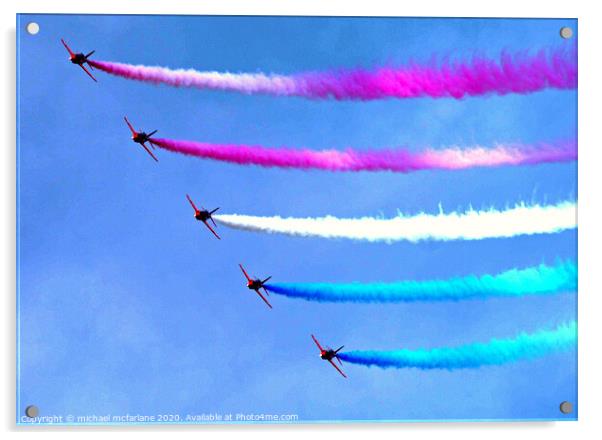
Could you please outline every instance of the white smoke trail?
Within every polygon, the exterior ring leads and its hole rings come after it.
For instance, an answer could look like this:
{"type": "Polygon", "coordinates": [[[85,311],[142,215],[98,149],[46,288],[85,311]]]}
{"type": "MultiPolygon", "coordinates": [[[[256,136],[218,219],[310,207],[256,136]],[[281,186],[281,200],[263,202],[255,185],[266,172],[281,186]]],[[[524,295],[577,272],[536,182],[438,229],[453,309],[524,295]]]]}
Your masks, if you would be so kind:
{"type": "Polygon", "coordinates": [[[215,220],[225,226],[243,230],[308,237],[319,237],[333,239],[339,238],[375,242],[382,242],[436,240],[440,241],[459,240],[477,240],[491,238],[503,238],[524,235],[556,233],[577,228],[576,209],[576,202],[565,201],[554,205],[527,205],[523,203],[504,210],[491,209],[478,211],[471,209],[465,212],[440,213],[435,215],[423,213],[415,215],[400,215],[394,218],[387,219],[371,217],[355,218],[338,218],[331,216],[312,218],[283,218],[279,216],[264,217],[233,214],[214,215],[215,220]]]}

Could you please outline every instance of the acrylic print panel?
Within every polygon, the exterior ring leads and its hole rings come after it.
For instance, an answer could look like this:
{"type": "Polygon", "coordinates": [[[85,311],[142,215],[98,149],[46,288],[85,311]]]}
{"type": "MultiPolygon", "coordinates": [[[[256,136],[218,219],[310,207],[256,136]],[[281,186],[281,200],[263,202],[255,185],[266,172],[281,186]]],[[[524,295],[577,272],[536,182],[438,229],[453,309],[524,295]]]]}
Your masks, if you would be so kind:
{"type": "Polygon", "coordinates": [[[133,423],[292,423],[367,421],[482,420],[575,420],[577,416],[576,321],[577,21],[570,19],[485,19],[19,15],[18,20],[18,423],[110,424],[133,423]],[[27,24],[36,22],[38,33],[28,34],[27,24]]]}

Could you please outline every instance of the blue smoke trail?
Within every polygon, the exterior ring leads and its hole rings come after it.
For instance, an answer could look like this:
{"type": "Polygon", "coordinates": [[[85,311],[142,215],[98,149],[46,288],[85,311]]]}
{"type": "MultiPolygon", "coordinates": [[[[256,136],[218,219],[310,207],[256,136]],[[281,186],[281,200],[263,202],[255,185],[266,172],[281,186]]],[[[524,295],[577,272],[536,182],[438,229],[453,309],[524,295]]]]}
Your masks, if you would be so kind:
{"type": "Polygon", "coordinates": [[[476,343],[457,347],[413,350],[404,349],[393,351],[352,351],[339,354],[340,359],[349,363],[386,368],[452,369],[467,368],[475,368],[487,365],[499,365],[520,360],[527,360],[545,356],[557,352],[567,351],[575,346],[577,339],[577,329],[576,322],[572,321],[561,325],[554,330],[544,330],[531,334],[521,333],[514,339],[494,339],[487,343],[476,343]]]}
{"type": "Polygon", "coordinates": [[[304,299],[309,301],[328,302],[386,303],[423,301],[448,301],[495,297],[516,297],[526,295],[546,295],[564,292],[574,292],[577,288],[577,265],[572,261],[560,261],[554,266],[541,265],[523,269],[513,269],[496,275],[470,276],[454,278],[446,280],[404,281],[390,283],[353,283],[343,284],[321,283],[272,283],[265,286],[269,291],[285,296],[304,299]]]}

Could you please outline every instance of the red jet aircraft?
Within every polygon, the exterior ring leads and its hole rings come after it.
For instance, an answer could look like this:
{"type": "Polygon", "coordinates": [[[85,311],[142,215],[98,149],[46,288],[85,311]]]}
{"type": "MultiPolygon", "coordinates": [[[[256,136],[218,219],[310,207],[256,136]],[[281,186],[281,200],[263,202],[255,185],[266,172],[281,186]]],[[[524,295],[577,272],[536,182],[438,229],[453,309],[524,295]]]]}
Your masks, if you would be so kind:
{"type": "Polygon", "coordinates": [[[64,46],[69,53],[70,58],[69,59],[72,63],[78,65],[96,82],[97,82],[96,78],[87,70],[84,64],[88,64],[91,69],[93,69],[92,65],[89,64],[88,58],[95,52],[94,50],[85,55],[82,53],[74,53],[63,39],[61,41],[64,46]]]}
{"type": "Polygon", "coordinates": [[[209,211],[202,207],[201,211],[196,207],[194,203],[188,194],[186,194],[187,199],[195,211],[194,218],[199,221],[202,221],[213,234],[219,239],[220,238],[213,228],[209,225],[207,221],[210,220],[216,228],[217,226],[215,222],[212,217],[212,214],[216,212],[220,208],[218,207],[211,211],[209,211]]]}
{"type": "Polygon", "coordinates": [[[311,336],[320,351],[320,355],[319,355],[321,359],[326,360],[331,363],[334,368],[344,377],[347,378],[347,377],[339,367],[333,362],[333,358],[336,358],[340,365],[342,366],[342,362],[338,356],[338,352],[345,346],[340,347],[336,350],[329,348],[324,349],[320,344],[313,334],[311,336]]]}
{"type": "Polygon", "coordinates": [[[247,288],[255,291],[268,306],[268,307],[272,308],[271,304],[267,301],[265,297],[260,293],[260,289],[263,289],[268,296],[270,295],[264,285],[272,277],[270,276],[264,280],[256,279],[252,279],[247,273],[241,264],[239,264],[240,267],[247,280],[247,288]]]}
{"type": "Polygon", "coordinates": [[[140,144],[148,153],[154,160],[158,162],[158,159],[154,155],[147,147],[144,143],[148,142],[154,150],[154,146],[151,137],[159,130],[155,130],[148,134],[144,132],[137,132],[133,127],[127,118],[128,117],[124,117],[125,121],[132,133],[132,140],[136,143],[140,144]]]}

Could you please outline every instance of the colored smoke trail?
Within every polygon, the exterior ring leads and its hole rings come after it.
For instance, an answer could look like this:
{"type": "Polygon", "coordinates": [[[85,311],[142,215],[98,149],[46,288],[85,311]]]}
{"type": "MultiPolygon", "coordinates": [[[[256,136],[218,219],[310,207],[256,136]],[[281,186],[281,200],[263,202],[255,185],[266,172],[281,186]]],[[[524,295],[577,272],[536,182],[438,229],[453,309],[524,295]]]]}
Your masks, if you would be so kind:
{"type": "Polygon", "coordinates": [[[470,276],[453,278],[448,280],[404,281],[389,283],[348,283],[344,284],[330,283],[272,283],[264,286],[271,292],[289,297],[321,302],[385,303],[426,301],[454,301],[468,299],[484,299],[492,297],[517,297],[527,295],[546,295],[577,291],[577,267],[573,261],[565,261],[552,266],[541,265],[523,269],[512,269],[496,275],[470,276]]]}
{"type": "Polygon", "coordinates": [[[412,98],[423,97],[440,98],[449,97],[460,99],[466,96],[477,96],[491,94],[503,95],[511,93],[527,94],[548,88],[557,89],[574,89],[577,85],[577,68],[576,47],[542,50],[532,54],[525,51],[513,53],[502,52],[497,59],[475,56],[471,61],[435,61],[424,64],[410,63],[402,67],[379,67],[372,69],[344,69],[310,72],[288,75],[257,73],[234,73],[185,69],[172,70],[168,68],[90,60],[92,66],[107,73],[129,79],[173,86],[241,92],[248,94],[269,94],[283,96],[295,96],[316,99],[357,100],[371,100],[389,98],[412,98]]]}
{"type": "Polygon", "coordinates": [[[492,209],[479,211],[471,210],[464,212],[440,213],[435,215],[423,213],[411,216],[400,214],[396,217],[388,219],[371,217],[355,218],[338,218],[331,216],[315,218],[283,218],[279,216],[266,217],[232,214],[215,215],[214,219],[223,225],[236,229],[268,233],[276,233],[294,236],[360,240],[379,242],[438,240],[442,241],[457,240],[477,240],[491,238],[505,238],[523,235],[556,233],[577,228],[576,206],[574,202],[565,201],[554,205],[529,205],[521,204],[505,210],[492,209]]]}
{"type": "Polygon", "coordinates": [[[277,167],[303,169],[316,169],[332,171],[381,171],[404,172],[433,169],[456,170],[477,167],[489,167],[507,165],[536,164],[551,162],[562,162],[575,160],[577,156],[576,144],[570,141],[528,146],[515,145],[499,146],[492,148],[474,147],[465,149],[449,148],[438,150],[430,149],[420,152],[413,152],[406,150],[368,150],[364,151],[349,149],[343,151],[333,150],[314,151],[306,149],[270,148],[259,146],[215,144],[165,139],[152,139],[154,144],[169,151],[204,158],[245,165],[251,164],[266,167],[277,167]]]}
{"type": "Polygon", "coordinates": [[[493,339],[487,343],[476,343],[462,346],[412,350],[406,349],[391,351],[354,351],[339,353],[339,358],[346,362],[368,366],[376,366],[382,368],[409,368],[432,369],[445,369],[476,368],[488,365],[500,365],[521,360],[529,360],[555,353],[567,351],[573,348],[577,341],[577,328],[575,320],[561,325],[553,330],[543,330],[530,334],[522,333],[513,339],[493,339]]]}

